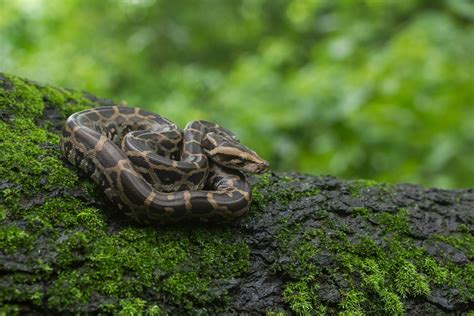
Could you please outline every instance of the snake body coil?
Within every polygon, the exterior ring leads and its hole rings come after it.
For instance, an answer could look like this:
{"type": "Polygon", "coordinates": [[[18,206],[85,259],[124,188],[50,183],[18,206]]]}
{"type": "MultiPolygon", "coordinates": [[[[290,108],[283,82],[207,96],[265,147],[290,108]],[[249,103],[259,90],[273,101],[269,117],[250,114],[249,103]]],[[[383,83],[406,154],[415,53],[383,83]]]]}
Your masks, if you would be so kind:
{"type": "Polygon", "coordinates": [[[191,121],[182,132],[173,122],[158,115],[135,108],[110,106],[91,109],[75,113],[68,118],[63,129],[61,143],[62,149],[67,159],[91,176],[93,180],[101,186],[109,199],[113,202],[127,215],[141,223],[163,223],[194,219],[227,220],[243,215],[249,208],[251,200],[251,192],[249,184],[239,170],[260,173],[268,169],[268,163],[260,158],[256,153],[243,146],[231,132],[217,125],[204,121],[191,121]]]}

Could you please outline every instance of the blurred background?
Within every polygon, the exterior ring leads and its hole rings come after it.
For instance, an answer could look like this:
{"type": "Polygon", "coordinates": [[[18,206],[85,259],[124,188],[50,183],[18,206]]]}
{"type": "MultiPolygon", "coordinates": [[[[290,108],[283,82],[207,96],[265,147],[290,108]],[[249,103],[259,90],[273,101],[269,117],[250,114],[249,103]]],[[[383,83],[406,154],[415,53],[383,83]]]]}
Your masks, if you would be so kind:
{"type": "Polygon", "coordinates": [[[220,123],[235,132],[241,140],[271,162],[273,170],[336,175],[347,179],[362,178],[394,183],[407,182],[447,188],[474,187],[474,3],[467,0],[426,1],[422,0],[284,0],[201,1],[131,0],[0,0],[0,71],[22,76],[42,82],[83,90],[157,112],[183,126],[188,120],[205,119],[220,123]]]}

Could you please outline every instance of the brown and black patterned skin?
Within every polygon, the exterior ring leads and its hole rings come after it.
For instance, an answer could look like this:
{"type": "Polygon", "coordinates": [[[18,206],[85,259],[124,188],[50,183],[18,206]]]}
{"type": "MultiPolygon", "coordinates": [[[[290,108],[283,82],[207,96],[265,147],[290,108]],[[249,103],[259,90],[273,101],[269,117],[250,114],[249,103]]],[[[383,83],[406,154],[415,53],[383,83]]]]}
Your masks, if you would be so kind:
{"type": "Polygon", "coordinates": [[[177,222],[191,219],[226,221],[241,216],[248,211],[251,201],[251,188],[241,171],[260,173],[268,170],[268,163],[254,152],[243,146],[231,132],[215,124],[204,121],[191,121],[182,131],[172,122],[158,115],[136,108],[109,106],[91,109],[75,113],[68,118],[64,126],[61,142],[62,150],[69,161],[83,170],[97,183],[103,188],[107,197],[129,216],[138,222],[147,224],[177,222]]]}

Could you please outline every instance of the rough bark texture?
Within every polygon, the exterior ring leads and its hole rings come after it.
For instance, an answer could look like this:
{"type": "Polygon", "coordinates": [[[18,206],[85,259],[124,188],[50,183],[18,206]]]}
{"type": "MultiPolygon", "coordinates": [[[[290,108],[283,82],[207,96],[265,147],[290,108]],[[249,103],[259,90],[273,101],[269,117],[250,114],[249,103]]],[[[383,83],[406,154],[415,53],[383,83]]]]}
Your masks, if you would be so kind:
{"type": "Polygon", "coordinates": [[[94,312],[132,314],[187,314],[254,313],[271,315],[298,314],[305,315],[345,313],[350,314],[466,314],[474,309],[474,237],[474,190],[440,190],[405,184],[392,186],[363,180],[347,181],[328,176],[319,177],[296,174],[271,174],[252,178],[254,200],[251,210],[245,217],[227,225],[214,225],[194,223],[160,227],[144,227],[133,224],[104,199],[97,187],[62,158],[58,145],[60,127],[67,115],[84,108],[114,103],[89,94],[41,85],[0,73],[0,307],[0,313],[63,313],[94,312]]]}

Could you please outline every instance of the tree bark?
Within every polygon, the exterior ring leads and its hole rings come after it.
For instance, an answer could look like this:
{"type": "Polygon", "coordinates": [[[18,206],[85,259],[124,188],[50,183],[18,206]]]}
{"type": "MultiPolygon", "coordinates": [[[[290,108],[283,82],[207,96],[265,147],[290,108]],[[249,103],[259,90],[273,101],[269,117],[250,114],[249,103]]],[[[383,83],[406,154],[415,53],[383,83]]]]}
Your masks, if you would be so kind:
{"type": "Polygon", "coordinates": [[[195,314],[249,313],[254,314],[294,314],[307,315],[344,313],[351,314],[466,314],[474,309],[474,224],[474,189],[447,190],[428,188],[410,184],[391,185],[364,180],[344,180],[329,176],[314,176],[295,173],[270,173],[260,177],[252,176],[253,202],[250,213],[230,224],[185,223],[177,225],[146,227],[135,224],[119,212],[103,195],[93,182],[67,163],[60,152],[58,135],[66,117],[77,110],[115,103],[86,93],[43,85],[13,76],[0,73],[0,304],[0,311],[8,313],[50,313],[195,314]]]}

